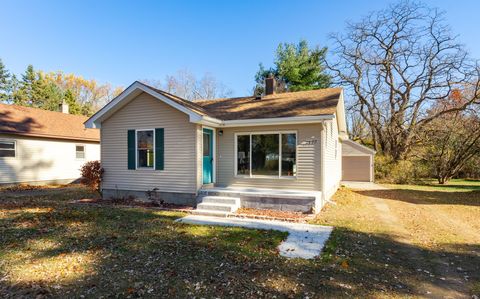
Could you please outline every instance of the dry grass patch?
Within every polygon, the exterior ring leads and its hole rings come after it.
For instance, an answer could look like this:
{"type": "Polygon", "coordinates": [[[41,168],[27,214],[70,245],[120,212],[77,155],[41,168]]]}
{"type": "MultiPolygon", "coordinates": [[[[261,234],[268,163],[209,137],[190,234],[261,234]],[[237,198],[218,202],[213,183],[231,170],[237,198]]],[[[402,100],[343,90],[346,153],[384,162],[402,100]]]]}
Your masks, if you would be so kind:
{"type": "MultiPolygon", "coordinates": [[[[455,268],[460,266],[469,277],[468,285],[475,293],[475,272],[471,270],[478,265],[478,258],[471,253],[477,251],[476,244],[459,243],[454,239],[449,240],[448,247],[442,247],[440,240],[433,246],[423,246],[421,241],[405,242],[404,230],[413,233],[413,226],[421,227],[422,221],[434,221],[423,214],[429,210],[416,209],[412,199],[384,199],[403,226],[402,230],[384,220],[376,207],[374,197],[342,188],[335,196],[336,205],[330,205],[315,219],[315,223],[332,225],[336,227],[321,257],[313,260],[286,259],[278,255],[277,246],[287,236],[283,232],[250,230],[239,228],[198,226],[176,223],[175,219],[182,217],[183,213],[131,207],[97,206],[70,204],[72,200],[92,197],[90,191],[80,188],[68,188],[64,190],[38,190],[39,194],[29,193],[22,195],[6,193],[0,195],[0,297],[55,297],[59,298],[94,297],[205,297],[284,298],[307,297],[311,298],[340,297],[395,297],[426,296],[417,287],[429,284],[442,288],[440,277],[445,273],[436,268],[438,257],[452,261],[455,268]]],[[[464,205],[444,205],[434,205],[434,207],[452,207],[458,222],[465,215],[462,211],[464,205]]],[[[416,238],[432,243],[430,235],[446,228],[425,229],[425,236],[416,238]]]]}

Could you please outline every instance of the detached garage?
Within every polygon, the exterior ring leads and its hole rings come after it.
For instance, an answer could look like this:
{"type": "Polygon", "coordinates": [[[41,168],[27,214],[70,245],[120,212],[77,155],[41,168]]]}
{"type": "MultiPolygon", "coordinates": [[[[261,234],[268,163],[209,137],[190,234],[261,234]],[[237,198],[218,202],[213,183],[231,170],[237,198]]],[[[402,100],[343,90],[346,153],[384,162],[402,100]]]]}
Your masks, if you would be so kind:
{"type": "Polygon", "coordinates": [[[351,140],[342,140],[342,181],[358,181],[373,182],[374,178],[374,156],[376,152],[369,148],[359,144],[351,140]]]}

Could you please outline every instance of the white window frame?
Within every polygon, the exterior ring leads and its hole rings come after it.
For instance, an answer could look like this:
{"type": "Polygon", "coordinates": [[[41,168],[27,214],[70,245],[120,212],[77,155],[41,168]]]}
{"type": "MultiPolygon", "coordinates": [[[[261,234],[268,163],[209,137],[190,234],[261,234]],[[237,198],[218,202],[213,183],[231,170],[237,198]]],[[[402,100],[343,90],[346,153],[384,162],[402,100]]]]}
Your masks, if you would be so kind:
{"type": "Polygon", "coordinates": [[[86,160],[86,145],[84,144],[75,144],[75,159],[78,160],[86,160]],[[76,147],[78,146],[82,146],[83,148],[84,157],[82,158],[78,158],[77,156],[77,152],[76,147]]]}
{"type": "Polygon", "coordinates": [[[0,157],[0,159],[13,159],[17,158],[17,141],[13,139],[0,139],[0,142],[9,142],[9,143],[13,142],[14,146],[14,157],[0,157]]]}
{"type": "Polygon", "coordinates": [[[153,128],[148,128],[144,129],[136,129],[135,132],[135,164],[137,171],[138,169],[143,170],[155,170],[156,161],[156,157],[155,148],[156,140],[155,129],[153,128]],[[138,137],[138,132],[142,132],[143,131],[153,131],[153,153],[154,157],[153,166],[151,167],[142,167],[138,165],[138,143],[137,141],[138,137]]]}
{"type": "Polygon", "coordinates": [[[234,133],[234,176],[237,178],[252,178],[256,179],[260,178],[275,179],[297,179],[299,167],[298,169],[298,131],[294,130],[288,130],[284,131],[264,131],[238,132],[234,133]],[[278,175],[253,175],[252,172],[252,135],[267,135],[270,134],[275,134],[279,135],[279,170],[278,175]],[[295,152],[296,174],[293,176],[281,176],[282,158],[282,134],[295,134],[296,139],[295,152]],[[246,136],[246,135],[250,136],[250,147],[249,154],[250,152],[249,163],[249,175],[238,174],[238,136],[246,136]]]}

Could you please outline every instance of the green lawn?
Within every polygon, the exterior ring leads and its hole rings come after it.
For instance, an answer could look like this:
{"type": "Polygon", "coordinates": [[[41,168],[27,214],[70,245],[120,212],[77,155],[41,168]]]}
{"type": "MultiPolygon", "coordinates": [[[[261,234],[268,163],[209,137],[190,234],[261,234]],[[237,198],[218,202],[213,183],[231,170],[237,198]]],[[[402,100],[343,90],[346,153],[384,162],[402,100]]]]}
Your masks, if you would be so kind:
{"type": "Polygon", "coordinates": [[[73,200],[93,196],[87,190],[75,187],[64,190],[52,190],[24,193],[0,192],[0,297],[81,297],[91,298],[106,297],[224,297],[267,298],[304,297],[316,298],[333,297],[389,297],[422,296],[417,286],[427,284],[441,287],[441,277],[450,278],[450,274],[434,267],[438,257],[454,262],[456,267],[462,267],[469,277],[466,294],[476,292],[478,278],[473,270],[479,265],[479,240],[471,236],[467,228],[480,229],[480,221],[476,214],[480,205],[480,192],[462,189],[456,193],[439,191],[391,190],[386,193],[364,193],[341,189],[335,196],[336,205],[329,205],[314,222],[320,224],[332,225],[336,228],[322,256],[314,260],[286,259],[279,256],[276,247],[287,235],[280,232],[186,225],[173,222],[183,213],[165,212],[139,208],[99,207],[69,203],[73,200]],[[407,232],[413,232],[407,241],[398,238],[399,230],[384,223],[380,213],[373,208],[374,196],[387,202],[395,212],[407,232]],[[436,217],[452,212],[458,225],[465,225],[463,234],[454,235],[444,226],[438,227],[436,217]],[[453,201],[458,198],[463,204],[434,205],[431,201],[446,194],[453,201]],[[421,252],[419,257],[411,257],[412,248],[421,252]],[[412,204],[412,196],[427,203],[412,204]],[[428,209],[441,209],[429,217],[428,209]],[[419,228],[431,224],[436,227],[419,228]]]}
{"type": "Polygon", "coordinates": [[[476,180],[454,179],[450,180],[447,184],[442,185],[438,184],[438,180],[431,179],[429,180],[424,180],[415,185],[403,185],[385,184],[387,186],[398,189],[419,190],[442,191],[450,192],[469,191],[480,191],[480,180],[476,180]]]}

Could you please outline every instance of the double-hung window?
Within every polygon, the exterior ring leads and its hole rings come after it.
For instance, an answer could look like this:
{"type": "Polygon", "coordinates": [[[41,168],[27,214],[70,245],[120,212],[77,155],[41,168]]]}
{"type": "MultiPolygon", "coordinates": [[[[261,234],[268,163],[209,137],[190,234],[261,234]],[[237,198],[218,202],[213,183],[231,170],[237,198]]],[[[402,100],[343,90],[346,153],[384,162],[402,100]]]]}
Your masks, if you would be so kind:
{"type": "Polygon", "coordinates": [[[137,168],[153,168],[155,159],[154,154],[154,130],[137,130],[136,135],[136,141],[137,163],[137,168]]]}
{"type": "Polygon", "coordinates": [[[85,146],[83,145],[78,145],[74,146],[76,147],[76,159],[85,159],[85,146]]]}
{"type": "Polygon", "coordinates": [[[7,140],[0,140],[0,158],[5,157],[16,157],[16,145],[15,141],[7,140]]]}
{"type": "Polygon", "coordinates": [[[295,132],[278,132],[273,133],[249,133],[236,135],[236,176],[259,177],[295,177],[297,172],[296,159],[297,136],[295,132]]]}

